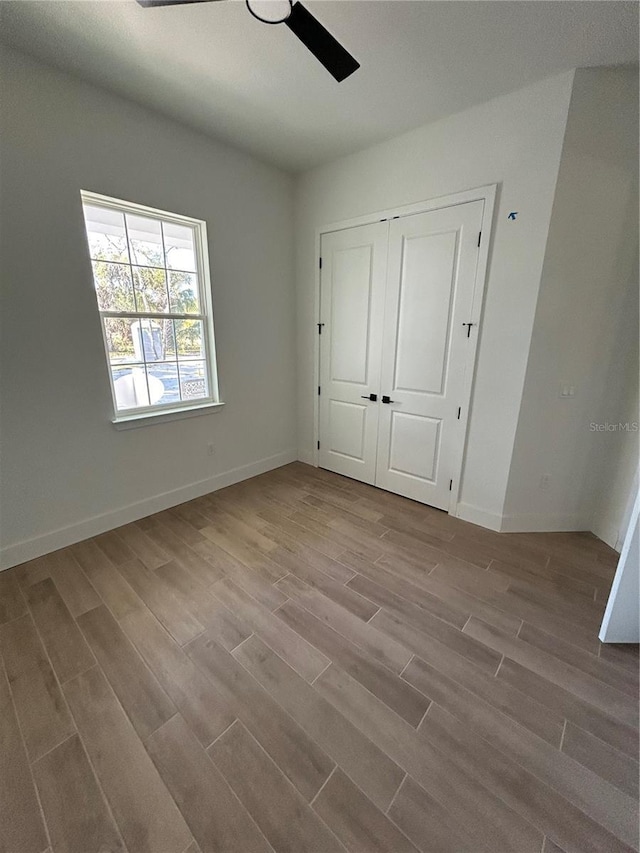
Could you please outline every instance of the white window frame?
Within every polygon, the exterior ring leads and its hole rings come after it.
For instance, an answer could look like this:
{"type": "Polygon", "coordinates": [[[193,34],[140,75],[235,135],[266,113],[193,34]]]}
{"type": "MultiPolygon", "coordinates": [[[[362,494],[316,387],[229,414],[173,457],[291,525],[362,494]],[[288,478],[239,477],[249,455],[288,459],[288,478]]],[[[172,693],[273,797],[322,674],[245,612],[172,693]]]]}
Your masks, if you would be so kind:
{"type": "MultiPolygon", "coordinates": [[[[127,428],[162,422],[188,416],[207,413],[224,405],[219,398],[218,377],[216,355],[206,221],[102,195],[81,189],[82,204],[101,207],[127,214],[136,215],[193,228],[196,259],[196,271],[201,314],[182,314],[170,312],[108,311],[102,310],[96,300],[100,320],[114,413],[112,422],[116,428],[127,428]],[[205,356],[209,396],[195,399],[192,403],[184,401],[118,410],[105,327],[104,318],[130,317],[138,319],[158,319],[199,320],[203,323],[205,356]]],[[[85,228],[85,237],[88,247],[88,236],[85,228]]],[[[129,257],[129,266],[135,266],[129,257]]],[[[95,287],[92,274],[92,287],[95,292],[95,287]]]]}

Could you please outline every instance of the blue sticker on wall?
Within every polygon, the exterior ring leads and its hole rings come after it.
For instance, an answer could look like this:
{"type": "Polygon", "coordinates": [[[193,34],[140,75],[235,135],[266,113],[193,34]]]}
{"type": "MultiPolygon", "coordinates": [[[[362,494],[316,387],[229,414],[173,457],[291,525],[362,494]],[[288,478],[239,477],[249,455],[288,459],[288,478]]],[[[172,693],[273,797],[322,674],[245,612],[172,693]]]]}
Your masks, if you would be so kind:
{"type": "Polygon", "coordinates": [[[509,220],[513,220],[515,221],[518,214],[517,210],[509,213],[508,218],[509,220]]]}

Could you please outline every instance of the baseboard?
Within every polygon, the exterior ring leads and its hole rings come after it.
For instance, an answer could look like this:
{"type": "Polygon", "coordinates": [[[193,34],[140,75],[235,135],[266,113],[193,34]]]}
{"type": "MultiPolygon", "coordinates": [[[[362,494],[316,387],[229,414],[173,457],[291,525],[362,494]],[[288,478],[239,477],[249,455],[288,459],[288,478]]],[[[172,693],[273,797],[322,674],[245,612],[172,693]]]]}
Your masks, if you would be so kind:
{"type": "Polygon", "coordinates": [[[501,531],[502,516],[487,511],[472,505],[464,503],[458,503],[455,514],[458,518],[497,532],[501,531]]]}
{"type": "Polygon", "coordinates": [[[297,457],[298,461],[311,465],[315,467],[316,465],[316,459],[314,451],[300,450],[299,449],[297,457]]]}
{"type": "MultiPolygon", "coordinates": [[[[590,529],[590,525],[583,516],[572,514],[561,515],[555,514],[533,514],[499,515],[469,504],[459,503],[457,507],[456,516],[462,519],[494,531],[507,533],[530,532],[553,532],[582,531],[590,529]]],[[[601,533],[594,531],[602,539],[601,533]]]]}
{"type": "Polygon", "coordinates": [[[9,546],[0,551],[0,570],[6,569],[139,519],[196,498],[206,494],[293,462],[299,458],[296,450],[289,450],[218,474],[212,477],[152,497],[44,534],[9,546]]]}
{"type": "Polygon", "coordinates": [[[590,524],[582,515],[574,514],[516,514],[503,516],[500,532],[516,533],[523,532],[568,532],[589,530],[590,524]]]}

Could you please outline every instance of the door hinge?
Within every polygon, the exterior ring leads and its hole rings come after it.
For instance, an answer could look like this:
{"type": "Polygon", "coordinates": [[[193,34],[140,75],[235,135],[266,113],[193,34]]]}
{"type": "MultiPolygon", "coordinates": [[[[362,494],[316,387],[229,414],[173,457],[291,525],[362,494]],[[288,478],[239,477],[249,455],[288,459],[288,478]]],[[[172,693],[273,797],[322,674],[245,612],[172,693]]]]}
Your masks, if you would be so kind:
{"type": "Polygon", "coordinates": [[[318,330],[318,334],[321,335],[322,333],[322,327],[326,324],[322,323],[317,323],[318,330]]]}
{"type": "Polygon", "coordinates": [[[321,386],[318,386],[318,396],[322,395],[321,394],[321,386]]]}
{"type": "Polygon", "coordinates": [[[319,260],[319,269],[322,269],[322,257],[320,257],[319,260]]]}
{"type": "Polygon", "coordinates": [[[480,230],[478,237],[478,241],[477,246],[480,247],[481,243],[481,239],[482,233],[480,230]]]}
{"type": "Polygon", "coordinates": [[[451,480],[450,479],[449,490],[450,492],[452,489],[452,485],[453,481],[451,480]]]}
{"type": "Polygon", "coordinates": [[[318,439],[317,444],[317,449],[320,449],[320,442],[318,439]]]}
{"type": "Polygon", "coordinates": [[[458,407],[457,418],[459,421],[461,414],[461,407],[458,407]]]}

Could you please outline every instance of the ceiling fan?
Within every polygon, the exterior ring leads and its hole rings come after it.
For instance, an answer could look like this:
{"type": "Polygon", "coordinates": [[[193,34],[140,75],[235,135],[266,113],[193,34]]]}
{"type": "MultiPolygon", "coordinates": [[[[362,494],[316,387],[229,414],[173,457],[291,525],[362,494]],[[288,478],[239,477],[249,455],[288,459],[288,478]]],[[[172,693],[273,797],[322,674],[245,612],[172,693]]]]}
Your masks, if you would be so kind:
{"type": "MultiPolygon", "coordinates": [[[[245,0],[247,8],[252,15],[261,22],[269,24],[285,24],[320,62],[339,83],[358,69],[360,65],[354,58],[312,14],[299,2],[289,1],[289,12],[284,18],[273,20],[261,17],[252,8],[249,0],[245,0]]],[[[140,6],[147,7],[175,6],[189,3],[212,2],[214,0],[137,0],[140,6]]]]}

